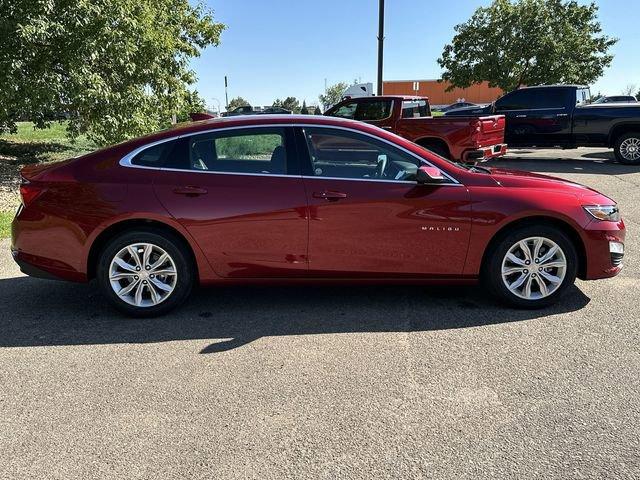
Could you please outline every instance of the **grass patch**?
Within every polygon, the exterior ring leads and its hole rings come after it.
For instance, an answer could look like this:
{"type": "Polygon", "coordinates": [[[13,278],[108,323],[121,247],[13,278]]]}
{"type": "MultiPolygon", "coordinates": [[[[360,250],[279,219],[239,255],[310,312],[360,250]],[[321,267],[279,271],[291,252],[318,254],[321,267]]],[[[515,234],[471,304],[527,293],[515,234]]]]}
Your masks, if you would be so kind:
{"type": "Polygon", "coordinates": [[[18,122],[17,126],[18,130],[16,134],[0,134],[0,161],[6,162],[17,165],[55,161],[73,157],[95,150],[97,146],[84,136],[80,136],[73,143],[66,135],[67,122],[56,122],[51,124],[49,128],[41,129],[33,129],[33,122],[18,122]]]}
{"type": "Polygon", "coordinates": [[[0,239],[9,238],[11,231],[11,223],[14,217],[14,213],[4,212],[0,212],[0,239]]]}
{"type": "Polygon", "coordinates": [[[436,117],[439,116],[444,116],[444,112],[438,111],[432,111],[432,116],[436,117]]]}

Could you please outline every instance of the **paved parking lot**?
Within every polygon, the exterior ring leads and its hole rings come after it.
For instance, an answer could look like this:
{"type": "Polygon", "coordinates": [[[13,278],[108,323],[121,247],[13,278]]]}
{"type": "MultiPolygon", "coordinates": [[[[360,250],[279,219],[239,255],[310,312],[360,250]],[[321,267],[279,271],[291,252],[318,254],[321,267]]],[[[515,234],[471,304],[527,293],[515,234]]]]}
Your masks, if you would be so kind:
{"type": "Polygon", "coordinates": [[[638,258],[640,211],[640,168],[615,164],[603,150],[516,151],[498,165],[549,173],[593,186],[619,201],[629,231],[625,270],[616,280],[577,283],[560,305],[543,311],[517,311],[500,307],[475,288],[379,287],[232,287],[199,291],[185,308],[160,320],[131,321],[116,315],[91,287],[24,278],[10,259],[7,240],[0,242],[0,478],[208,478],[640,478],[640,264],[638,258]]]}

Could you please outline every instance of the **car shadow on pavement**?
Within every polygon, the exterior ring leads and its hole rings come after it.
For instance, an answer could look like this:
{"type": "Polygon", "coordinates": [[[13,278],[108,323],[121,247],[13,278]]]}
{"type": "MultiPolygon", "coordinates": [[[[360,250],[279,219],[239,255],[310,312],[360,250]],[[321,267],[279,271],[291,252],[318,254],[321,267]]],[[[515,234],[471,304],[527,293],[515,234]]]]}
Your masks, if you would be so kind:
{"type": "Polygon", "coordinates": [[[161,318],[140,320],[124,317],[110,307],[93,286],[18,277],[0,280],[0,347],[21,347],[163,342],[167,341],[200,339],[211,343],[199,353],[222,352],[242,346],[263,337],[295,335],[365,332],[412,332],[485,326],[502,323],[523,321],[580,310],[591,300],[575,286],[571,287],[561,302],[554,306],[539,310],[516,310],[503,307],[489,298],[480,287],[370,286],[227,286],[199,289],[184,306],[161,318]]]}

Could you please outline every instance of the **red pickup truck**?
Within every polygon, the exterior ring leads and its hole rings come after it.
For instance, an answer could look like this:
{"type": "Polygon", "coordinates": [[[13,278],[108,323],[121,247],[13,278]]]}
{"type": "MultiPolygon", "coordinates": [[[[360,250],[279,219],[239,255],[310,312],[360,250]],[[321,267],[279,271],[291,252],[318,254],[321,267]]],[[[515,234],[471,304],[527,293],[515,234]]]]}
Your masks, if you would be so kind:
{"type": "Polygon", "coordinates": [[[504,142],[505,120],[504,115],[490,115],[470,118],[442,117],[432,117],[428,97],[396,96],[378,96],[346,99],[326,111],[325,115],[363,121],[385,129],[427,148],[448,159],[465,162],[485,161],[506,154],[507,147],[504,142]]]}

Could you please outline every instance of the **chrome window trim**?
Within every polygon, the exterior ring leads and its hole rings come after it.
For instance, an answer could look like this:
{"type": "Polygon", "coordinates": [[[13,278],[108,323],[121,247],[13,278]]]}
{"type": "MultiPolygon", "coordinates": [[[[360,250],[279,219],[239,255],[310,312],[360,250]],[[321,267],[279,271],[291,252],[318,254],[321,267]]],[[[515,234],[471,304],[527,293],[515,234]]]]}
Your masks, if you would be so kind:
{"type": "Polygon", "coordinates": [[[306,178],[367,181],[393,183],[415,183],[417,182],[374,179],[356,179],[337,177],[304,176],[300,175],[272,174],[215,171],[205,170],[181,169],[135,165],[131,163],[132,159],[142,151],[160,144],[188,137],[226,131],[256,128],[273,128],[277,127],[284,128],[288,127],[295,128],[322,128],[342,130],[370,137],[396,148],[417,159],[426,165],[440,169],[445,177],[454,183],[438,183],[434,185],[445,186],[463,186],[460,182],[446,171],[413,152],[388,140],[360,130],[347,127],[321,124],[292,123],[272,124],[250,125],[214,128],[197,132],[192,132],[165,138],[139,146],[121,158],[118,163],[122,167],[164,171],[231,175],[260,176],[296,178],[306,178]]]}

